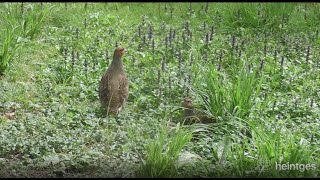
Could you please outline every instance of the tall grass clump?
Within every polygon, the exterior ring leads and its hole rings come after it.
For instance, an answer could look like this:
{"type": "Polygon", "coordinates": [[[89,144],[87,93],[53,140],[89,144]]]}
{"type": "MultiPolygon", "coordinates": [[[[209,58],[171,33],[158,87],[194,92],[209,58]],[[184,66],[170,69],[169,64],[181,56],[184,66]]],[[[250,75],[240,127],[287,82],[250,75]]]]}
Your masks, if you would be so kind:
{"type": "Polygon", "coordinates": [[[262,124],[256,125],[258,124],[254,123],[250,125],[250,126],[254,135],[253,136],[252,141],[255,151],[250,152],[251,156],[256,156],[260,166],[264,164],[265,168],[264,174],[260,172],[260,176],[279,177],[316,177],[316,169],[312,169],[306,170],[301,166],[293,168],[289,170],[280,170],[279,165],[290,163],[291,164],[311,165],[313,164],[317,165],[315,158],[319,152],[319,148],[311,145],[308,140],[302,137],[301,136],[298,131],[293,132],[289,129],[282,127],[269,127],[267,131],[263,131],[266,127],[262,124]]]}
{"type": "Polygon", "coordinates": [[[259,73],[251,73],[247,68],[243,68],[238,71],[238,74],[234,75],[235,78],[228,78],[222,71],[218,71],[214,65],[210,65],[207,69],[203,69],[202,72],[205,72],[203,77],[197,80],[205,82],[197,88],[196,92],[201,96],[204,102],[206,109],[210,112],[212,116],[218,117],[218,116],[222,117],[226,115],[226,114],[230,114],[240,118],[244,118],[248,116],[252,107],[254,106],[255,100],[258,96],[260,92],[261,85],[263,81],[263,74],[260,79],[258,76],[259,73]]]}
{"type": "Polygon", "coordinates": [[[40,4],[36,3],[27,3],[26,5],[22,6],[23,8],[19,11],[17,7],[20,5],[14,4],[6,4],[3,9],[1,15],[3,19],[1,23],[2,26],[5,26],[5,28],[8,28],[12,26],[16,26],[17,27],[17,31],[15,32],[15,36],[25,38],[30,37],[32,40],[38,32],[39,33],[44,23],[46,17],[48,13],[54,6],[41,6],[40,4]],[[27,10],[23,11],[24,8],[27,10]]]}
{"type": "Polygon", "coordinates": [[[1,48],[0,63],[0,75],[4,74],[4,72],[8,67],[9,63],[13,56],[16,50],[19,45],[20,40],[24,38],[28,38],[33,39],[37,33],[39,33],[44,21],[45,17],[49,10],[54,6],[48,7],[37,6],[34,4],[28,4],[29,11],[23,13],[23,14],[16,9],[18,8],[14,8],[15,4],[6,4],[3,10],[0,15],[2,19],[1,24],[0,24],[6,31],[3,38],[3,41],[0,47],[1,48]]]}
{"type": "Polygon", "coordinates": [[[159,135],[153,140],[146,145],[146,156],[137,174],[140,177],[148,177],[152,178],[159,177],[165,177],[169,178],[178,177],[178,169],[176,165],[176,162],[183,147],[191,140],[192,136],[192,132],[186,129],[178,129],[174,135],[170,136],[164,127],[159,135]]]}
{"type": "MultiPolygon", "coordinates": [[[[266,125],[264,121],[257,120],[247,124],[252,136],[252,138],[246,137],[241,140],[241,143],[235,143],[239,140],[238,137],[233,136],[231,143],[224,145],[224,151],[225,157],[224,162],[219,161],[217,164],[219,168],[214,171],[208,176],[229,177],[317,177],[317,155],[319,152],[319,147],[313,146],[296,131],[292,133],[291,130],[284,127],[275,127],[266,125]],[[281,170],[280,165],[291,163],[291,169],[281,170]],[[306,166],[308,163],[310,166],[307,171],[306,166]]],[[[213,154],[217,153],[220,146],[213,147],[213,154]]]]}
{"type": "Polygon", "coordinates": [[[1,50],[0,59],[0,75],[3,75],[9,64],[18,46],[19,45],[15,44],[14,39],[15,28],[12,29],[8,28],[5,33],[2,44],[0,46],[1,50]]]}
{"type": "Polygon", "coordinates": [[[252,3],[238,3],[236,4],[226,4],[225,8],[225,12],[224,10],[223,13],[225,19],[224,24],[226,28],[230,28],[230,30],[235,29],[238,27],[249,28],[259,28],[263,26],[262,21],[257,14],[258,8],[258,4],[252,3]]]}
{"type": "Polygon", "coordinates": [[[23,37],[30,37],[32,40],[35,36],[35,35],[39,33],[44,22],[46,16],[53,6],[47,7],[43,7],[32,4],[29,5],[29,10],[23,15],[21,21],[22,33],[23,37]]]}
{"type": "Polygon", "coordinates": [[[295,9],[298,4],[296,3],[241,3],[229,4],[229,3],[222,7],[223,11],[224,22],[223,20],[224,27],[230,31],[236,30],[241,27],[244,28],[248,28],[254,30],[262,30],[277,29],[284,26],[290,20],[296,20],[297,16],[291,16],[295,9]]]}
{"type": "Polygon", "coordinates": [[[262,81],[263,83],[263,76],[260,77],[262,78],[257,77],[255,73],[248,72],[248,70],[244,68],[240,70],[238,75],[236,76],[236,80],[232,83],[231,87],[231,91],[229,93],[230,103],[228,107],[228,112],[232,112],[237,114],[237,117],[243,118],[248,116],[252,107],[254,106],[255,100],[258,96],[260,92],[262,81]]]}

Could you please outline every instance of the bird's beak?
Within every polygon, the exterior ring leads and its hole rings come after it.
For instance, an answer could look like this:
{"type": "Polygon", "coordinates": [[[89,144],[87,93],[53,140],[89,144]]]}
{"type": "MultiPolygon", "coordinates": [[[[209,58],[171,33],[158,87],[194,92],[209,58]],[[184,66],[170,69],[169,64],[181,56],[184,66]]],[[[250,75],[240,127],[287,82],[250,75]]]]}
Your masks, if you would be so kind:
{"type": "Polygon", "coordinates": [[[121,53],[123,57],[124,53],[125,55],[127,51],[126,50],[126,49],[123,49],[122,53],[121,53]]]}

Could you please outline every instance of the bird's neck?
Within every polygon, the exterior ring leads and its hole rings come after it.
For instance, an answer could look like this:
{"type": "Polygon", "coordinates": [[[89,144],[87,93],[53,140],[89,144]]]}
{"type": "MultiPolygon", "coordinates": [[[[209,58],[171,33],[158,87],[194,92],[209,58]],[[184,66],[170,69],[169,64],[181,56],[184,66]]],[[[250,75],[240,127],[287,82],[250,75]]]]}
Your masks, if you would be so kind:
{"type": "Polygon", "coordinates": [[[114,57],[112,62],[111,65],[113,68],[112,67],[113,70],[118,72],[122,72],[124,68],[123,69],[123,65],[121,57],[114,57]]]}

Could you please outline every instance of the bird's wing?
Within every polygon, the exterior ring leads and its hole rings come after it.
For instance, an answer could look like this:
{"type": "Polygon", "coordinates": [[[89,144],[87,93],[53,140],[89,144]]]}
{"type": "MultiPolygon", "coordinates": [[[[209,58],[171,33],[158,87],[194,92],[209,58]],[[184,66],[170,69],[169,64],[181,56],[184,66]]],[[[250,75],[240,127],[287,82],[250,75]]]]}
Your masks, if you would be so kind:
{"type": "Polygon", "coordinates": [[[109,84],[109,79],[107,74],[103,75],[100,81],[99,90],[99,95],[100,101],[103,106],[107,106],[108,105],[107,102],[109,98],[110,90],[111,90],[109,84]]]}
{"type": "Polygon", "coordinates": [[[121,102],[122,102],[121,105],[127,101],[128,97],[128,77],[127,79],[126,75],[120,75],[119,80],[119,94],[121,102]]]}

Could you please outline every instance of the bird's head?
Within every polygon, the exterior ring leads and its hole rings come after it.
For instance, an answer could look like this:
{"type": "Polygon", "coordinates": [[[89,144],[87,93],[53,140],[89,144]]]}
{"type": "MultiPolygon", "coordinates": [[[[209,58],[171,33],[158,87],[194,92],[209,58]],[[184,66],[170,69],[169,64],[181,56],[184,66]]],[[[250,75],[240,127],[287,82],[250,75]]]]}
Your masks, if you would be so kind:
{"type": "Polygon", "coordinates": [[[184,100],[182,102],[182,107],[190,109],[194,108],[193,107],[192,100],[189,98],[188,97],[184,98],[184,100]]]}
{"type": "Polygon", "coordinates": [[[117,57],[121,58],[125,53],[127,51],[122,47],[117,47],[114,52],[114,56],[117,57]]]}

